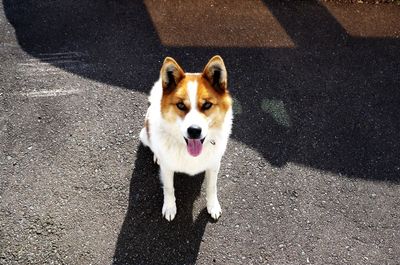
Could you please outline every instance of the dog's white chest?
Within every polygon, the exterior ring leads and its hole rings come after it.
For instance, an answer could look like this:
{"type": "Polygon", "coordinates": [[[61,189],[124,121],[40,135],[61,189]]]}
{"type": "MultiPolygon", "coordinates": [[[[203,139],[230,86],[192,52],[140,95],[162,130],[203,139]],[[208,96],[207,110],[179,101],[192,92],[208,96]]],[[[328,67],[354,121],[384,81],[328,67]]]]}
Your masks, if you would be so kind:
{"type": "Polygon", "coordinates": [[[162,163],[173,171],[185,173],[190,175],[194,175],[200,173],[213,166],[219,163],[223,152],[219,151],[217,146],[207,142],[204,146],[202,153],[196,157],[191,156],[188,152],[185,146],[169,145],[166,144],[162,150],[161,150],[158,158],[160,163],[162,163]]]}

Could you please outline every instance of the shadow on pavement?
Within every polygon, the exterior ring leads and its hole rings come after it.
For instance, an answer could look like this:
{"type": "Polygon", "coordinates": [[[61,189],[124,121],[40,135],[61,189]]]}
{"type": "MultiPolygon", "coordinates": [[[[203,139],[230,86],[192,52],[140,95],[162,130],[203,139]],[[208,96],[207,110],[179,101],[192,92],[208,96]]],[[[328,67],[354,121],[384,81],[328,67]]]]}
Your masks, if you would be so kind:
{"type": "MultiPolygon", "coordinates": [[[[400,40],[395,38],[361,38],[349,36],[330,13],[316,1],[303,1],[289,4],[285,1],[268,1],[261,7],[268,11],[252,14],[261,18],[247,20],[240,16],[249,5],[233,2],[226,10],[221,6],[203,8],[205,4],[197,6],[193,3],[179,3],[171,1],[155,5],[150,1],[109,0],[105,1],[16,1],[4,0],[4,5],[7,17],[14,27],[20,45],[29,54],[63,69],[94,80],[125,88],[147,93],[157,78],[162,59],[167,55],[175,57],[188,72],[199,71],[213,54],[221,54],[226,62],[230,77],[230,88],[238,104],[232,137],[256,149],[273,165],[282,166],[291,162],[348,176],[376,180],[399,181],[400,171],[400,128],[398,106],[400,100],[398,66],[400,40]],[[191,37],[192,46],[175,47],[163,45],[159,35],[168,43],[178,43],[187,30],[187,25],[167,31],[169,19],[159,19],[149,14],[162,15],[180,11],[179,21],[195,21],[191,17],[198,15],[196,11],[214,14],[213,23],[222,30],[230,30],[245,37],[251,27],[261,28],[257,21],[264,21],[262,17],[272,13],[271,21],[275,23],[278,31],[285,30],[294,46],[281,48],[258,47],[263,42],[268,43],[268,34],[253,33],[260,37],[253,40],[257,47],[233,47],[206,47],[202,41],[207,38],[198,34],[191,37]],[[79,54],[78,59],[86,62],[88,66],[82,67],[63,61],[63,55],[67,58],[71,52],[79,54]],[[225,24],[227,15],[232,18],[225,24]],[[160,9],[149,11],[154,6],[160,9]]],[[[270,24],[267,29],[273,32],[270,24]]]]}
{"type": "MultiPolygon", "coordinates": [[[[68,1],[3,0],[6,17],[14,27],[18,41],[23,50],[40,60],[87,78],[128,89],[147,93],[157,77],[164,56],[174,56],[187,72],[200,71],[212,55],[221,54],[226,63],[230,78],[230,87],[236,103],[236,113],[232,137],[257,151],[274,166],[282,166],[290,162],[351,177],[373,180],[384,180],[398,183],[400,179],[400,89],[399,61],[400,55],[400,40],[395,38],[362,38],[350,36],[323,6],[316,1],[301,1],[289,4],[285,1],[265,1],[264,5],[290,37],[293,47],[208,47],[201,43],[203,36],[193,37],[193,46],[163,46],[145,3],[138,1],[116,0],[91,1],[87,0],[68,1]],[[64,61],[74,54],[76,60],[84,61],[89,67],[79,67],[73,63],[64,61]]],[[[195,261],[208,216],[204,210],[196,219],[192,220],[192,205],[200,190],[202,178],[182,178],[177,184],[177,190],[184,186],[191,187],[183,194],[178,194],[177,199],[185,197],[185,204],[178,202],[179,212],[175,221],[169,224],[160,217],[160,210],[162,195],[155,166],[148,166],[153,163],[150,151],[140,146],[130,187],[129,208],[117,242],[114,264],[127,264],[133,261],[141,261],[146,264],[161,264],[168,259],[168,264],[191,263],[195,261]]],[[[239,6],[235,14],[226,14],[222,8],[212,10],[217,14],[215,25],[223,24],[226,16],[239,15],[242,10],[239,6]]],[[[184,2],[167,1],[169,8],[190,9],[191,1],[184,2]]],[[[187,28],[174,28],[177,34],[168,35],[171,43],[179,43],[179,39],[187,28]]],[[[227,25],[225,30],[240,30],[240,24],[247,21],[239,16],[235,24],[227,25]]],[[[180,17],[197,15],[189,12],[179,12],[180,17]]],[[[168,27],[161,19],[158,30],[168,27]]]]}
{"type": "Polygon", "coordinates": [[[202,176],[190,177],[176,177],[175,182],[178,212],[176,218],[171,222],[166,221],[161,215],[162,197],[162,191],[158,175],[158,167],[152,163],[153,156],[150,150],[142,145],[139,145],[135,166],[130,185],[129,200],[128,210],[117,241],[113,264],[117,265],[128,264],[194,264],[196,260],[199,248],[204,232],[207,223],[211,220],[205,208],[201,211],[197,217],[193,218],[193,204],[195,200],[200,194],[200,190],[204,177],[202,176]]]}

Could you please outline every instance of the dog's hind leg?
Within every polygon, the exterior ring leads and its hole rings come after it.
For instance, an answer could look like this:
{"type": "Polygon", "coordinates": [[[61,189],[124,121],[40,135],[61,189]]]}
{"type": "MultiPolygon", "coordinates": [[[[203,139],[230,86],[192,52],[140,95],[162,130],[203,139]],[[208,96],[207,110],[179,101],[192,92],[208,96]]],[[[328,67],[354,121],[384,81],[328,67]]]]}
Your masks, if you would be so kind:
{"type": "MultiPolygon", "coordinates": [[[[148,138],[147,128],[145,127],[144,129],[143,127],[140,133],[140,139],[143,144],[148,147],[151,148],[149,139],[148,138]]],[[[159,164],[159,162],[157,157],[154,153],[153,158],[153,162],[159,164]]]]}
{"type": "Polygon", "coordinates": [[[142,129],[140,133],[140,139],[142,143],[146,146],[150,146],[148,137],[147,133],[146,128],[142,128],[142,129]]]}
{"type": "Polygon", "coordinates": [[[156,155],[154,153],[153,158],[153,162],[159,165],[158,159],[156,155]]]}

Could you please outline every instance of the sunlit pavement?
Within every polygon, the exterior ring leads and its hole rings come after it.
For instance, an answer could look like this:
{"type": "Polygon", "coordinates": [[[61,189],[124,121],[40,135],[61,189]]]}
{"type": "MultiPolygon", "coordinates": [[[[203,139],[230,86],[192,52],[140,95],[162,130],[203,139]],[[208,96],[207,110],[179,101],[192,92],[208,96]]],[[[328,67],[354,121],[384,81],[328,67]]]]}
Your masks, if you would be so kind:
{"type": "Polygon", "coordinates": [[[0,24],[0,264],[323,264],[398,264],[400,249],[400,113],[400,6],[393,4],[350,4],[330,2],[242,1],[100,1],[57,1],[3,0],[0,24]],[[227,64],[230,91],[235,99],[235,121],[231,140],[222,164],[219,181],[219,195],[223,213],[218,222],[213,222],[206,212],[202,177],[176,176],[178,214],[170,224],[161,217],[162,194],[151,152],[139,144],[138,136],[147,106],[147,93],[156,79],[164,56],[172,56],[189,72],[200,71],[213,54],[220,54],[227,64]]]}

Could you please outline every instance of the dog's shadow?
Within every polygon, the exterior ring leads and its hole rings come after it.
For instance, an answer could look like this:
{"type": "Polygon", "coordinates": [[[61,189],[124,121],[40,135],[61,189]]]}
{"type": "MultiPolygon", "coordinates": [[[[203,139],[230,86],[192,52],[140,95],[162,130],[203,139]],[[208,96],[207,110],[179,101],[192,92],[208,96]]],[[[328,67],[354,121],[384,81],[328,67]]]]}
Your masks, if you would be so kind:
{"type": "Polygon", "coordinates": [[[193,218],[193,204],[196,198],[200,195],[202,183],[204,179],[204,174],[195,177],[185,176],[183,177],[175,176],[175,186],[178,210],[177,215],[173,221],[169,222],[164,219],[161,214],[161,209],[163,197],[162,191],[158,175],[158,166],[152,163],[153,156],[152,152],[147,148],[140,144],[137,152],[137,156],[130,184],[129,199],[128,209],[117,242],[113,260],[113,265],[132,264],[194,264],[198,254],[200,245],[206,225],[211,219],[208,215],[206,209],[203,209],[197,217],[193,218]]]}

